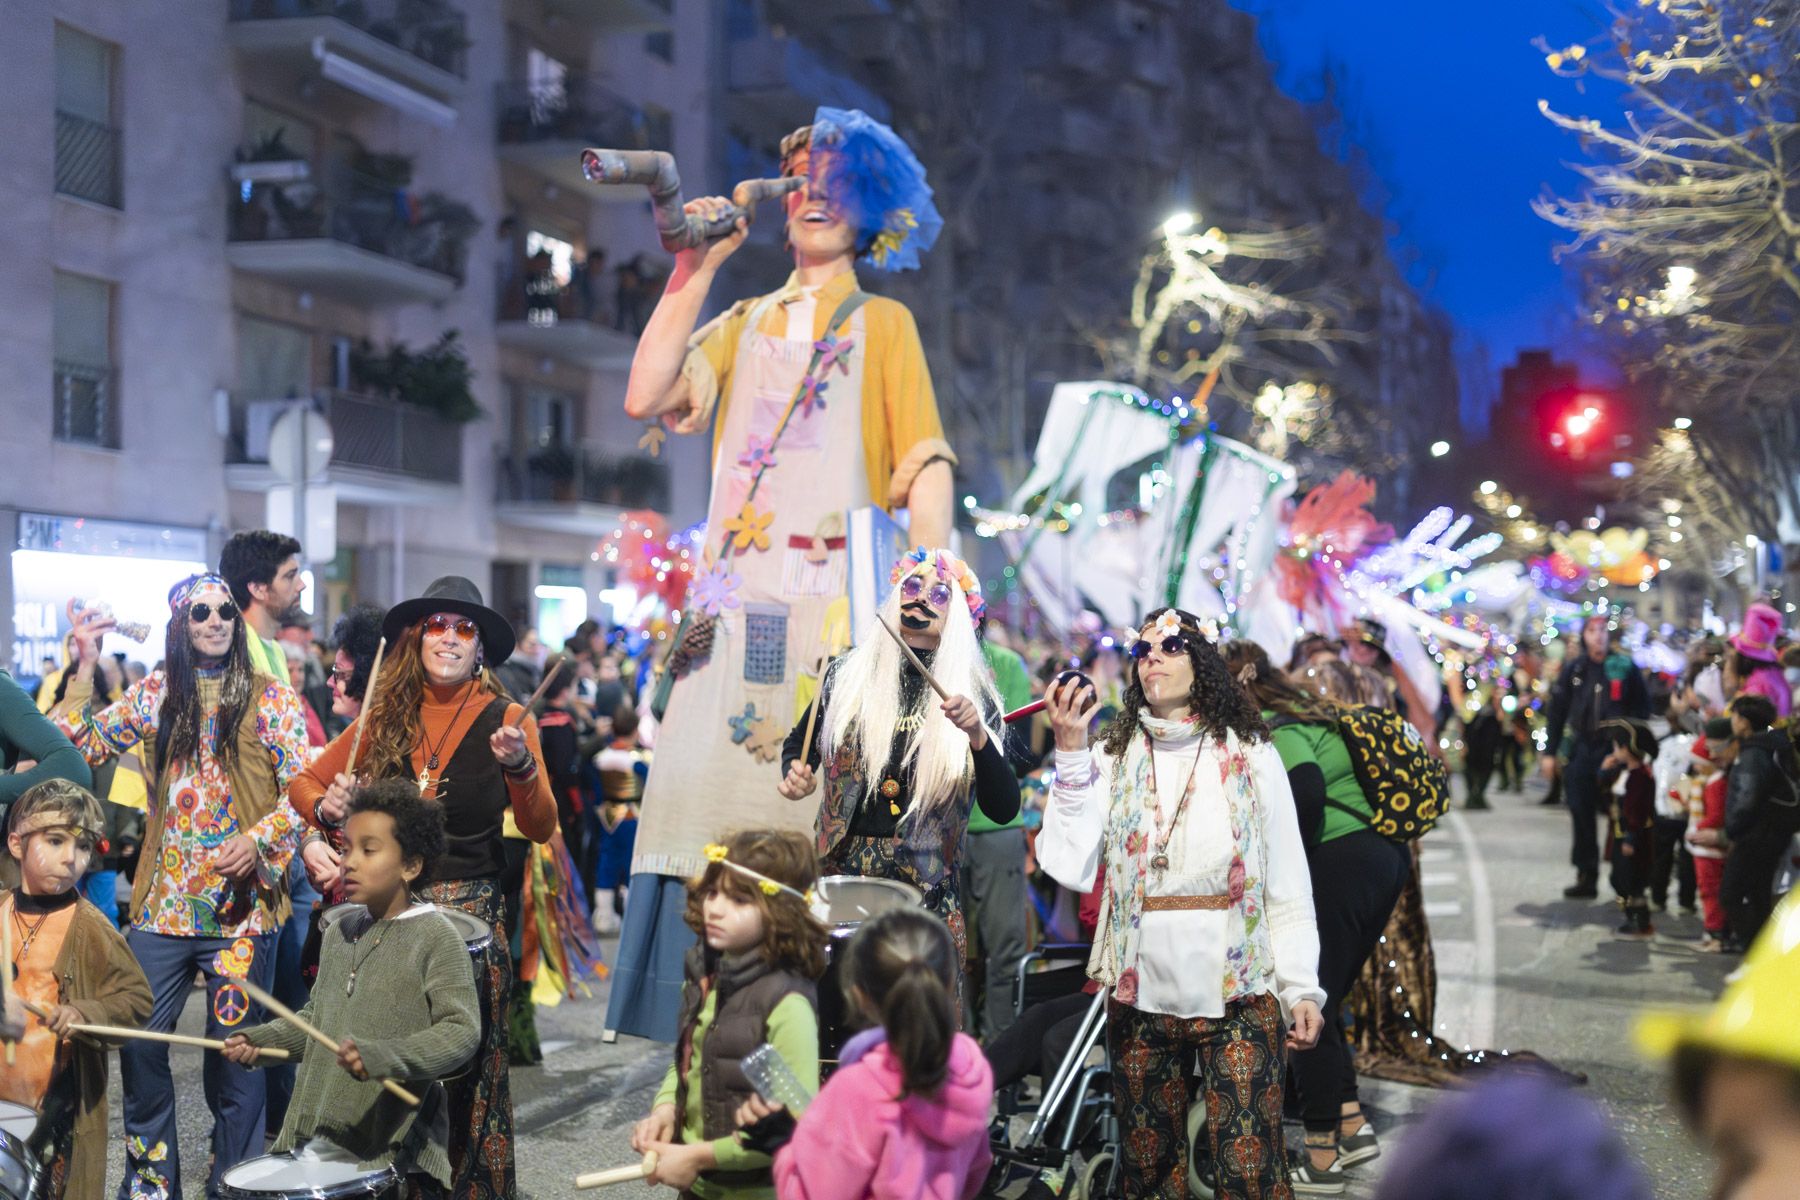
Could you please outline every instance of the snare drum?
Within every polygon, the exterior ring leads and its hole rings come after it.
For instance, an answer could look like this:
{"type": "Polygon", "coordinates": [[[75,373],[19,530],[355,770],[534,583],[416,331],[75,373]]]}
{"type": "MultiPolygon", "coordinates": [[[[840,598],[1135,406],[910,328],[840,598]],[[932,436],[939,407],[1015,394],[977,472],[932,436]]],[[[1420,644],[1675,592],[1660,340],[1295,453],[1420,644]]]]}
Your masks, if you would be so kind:
{"type": "Polygon", "coordinates": [[[219,1195],[226,1200],[348,1200],[365,1197],[399,1197],[402,1180],[398,1172],[391,1166],[372,1171],[361,1170],[355,1163],[303,1158],[288,1153],[250,1159],[226,1171],[221,1178],[219,1195]]]}
{"type": "MultiPolygon", "coordinates": [[[[482,960],[494,937],[494,929],[479,918],[463,910],[436,904],[435,910],[449,920],[463,941],[471,962],[471,972],[479,993],[481,989],[482,960]]],[[[360,904],[347,902],[332,906],[325,911],[321,919],[321,930],[328,933],[341,920],[350,915],[366,915],[366,907],[360,904]]],[[[482,1046],[487,1044],[489,1020],[487,1005],[480,1006],[482,1021],[482,1046]]],[[[473,1061],[445,1078],[457,1078],[468,1071],[473,1061]]]]}
{"type": "Polygon", "coordinates": [[[861,923],[894,909],[922,907],[923,893],[907,883],[885,878],[857,876],[826,876],[815,886],[819,901],[814,910],[829,928],[826,972],[819,982],[818,997],[822,1072],[835,1066],[839,1051],[853,1032],[853,1017],[840,979],[841,959],[848,940],[861,923]]]}
{"type": "Polygon", "coordinates": [[[25,1200],[31,1193],[33,1172],[26,1144],[37,1127],[39,1117],[36,1111],[24,1105],[8,1101],[0,1101],[0,1196],[7,1200],[25,1200]]]}

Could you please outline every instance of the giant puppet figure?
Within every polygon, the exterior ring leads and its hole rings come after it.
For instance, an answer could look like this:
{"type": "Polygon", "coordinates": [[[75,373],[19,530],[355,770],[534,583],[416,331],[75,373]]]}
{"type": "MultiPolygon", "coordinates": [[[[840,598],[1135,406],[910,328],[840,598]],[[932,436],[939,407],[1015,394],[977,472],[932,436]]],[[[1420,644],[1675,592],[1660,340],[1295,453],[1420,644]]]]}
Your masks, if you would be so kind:
{"type": "MultiPolygon", "coordinates": [[[[820,109],[814,123],[783,139],[782,174],[809,180],[786,198],[786,234],[796,268],[779,290],[735,305],[696,333],[696,324],[719,266],[744,242],[746,227],[677,256],[675,270],[639,341],[627,390],[626,413],[636,419],[660,418],[678,433],[713,432],[712,487],[704,555],[689,601],[688,625],[670,661],[675,680],[658,737],[658,758],[647,782],[607,1026],[650,1036],[673,1037],[685,945],[680,880],[703,867],[702,848],[733,828],[809,828],[813,813],[778,796],[767,772],[795,715],[800,672],[817,670],[828,612],[846,593],[845,513],[865,506],[909,510],[913,540],[943,546],[950,533],[954,456],[946,443],[914,317],[901,303],[863,293],[854,264],[895,271],[915,266],[941,226],[919,161],[895,133],[857,110],[820,109]]],[[[688,212],[716,217],[730,202],[710,197],[687,204],[688,212]]]]}

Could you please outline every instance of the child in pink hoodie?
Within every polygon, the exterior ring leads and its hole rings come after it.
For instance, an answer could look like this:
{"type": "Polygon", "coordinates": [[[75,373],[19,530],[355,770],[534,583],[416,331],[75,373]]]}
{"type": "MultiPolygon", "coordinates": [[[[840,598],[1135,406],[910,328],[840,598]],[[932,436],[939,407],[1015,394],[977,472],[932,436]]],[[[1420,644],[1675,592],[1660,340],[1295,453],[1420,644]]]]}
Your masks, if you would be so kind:
{"type": "MultiPolygon", "coordinates": [[[[794,1127],[792,1137],[774,1158],[774,1181],[778,1200],[967,1200],[978,1193],[992,1161],[987,1128],[993,1090],[991,1071],[976,1041],[957,1031],[954,983],[955,951],[948,930],[938,918],[921,910],[895,910],[864,924],[849,943],[842,973],[853,1006],[881,1024],[854,1037],[841,1052],[840,1065],[794,1127]]],[[[740,1112],[740,1122],[753,1121],[775,1110],[754,1098],[740,1112]]]]}

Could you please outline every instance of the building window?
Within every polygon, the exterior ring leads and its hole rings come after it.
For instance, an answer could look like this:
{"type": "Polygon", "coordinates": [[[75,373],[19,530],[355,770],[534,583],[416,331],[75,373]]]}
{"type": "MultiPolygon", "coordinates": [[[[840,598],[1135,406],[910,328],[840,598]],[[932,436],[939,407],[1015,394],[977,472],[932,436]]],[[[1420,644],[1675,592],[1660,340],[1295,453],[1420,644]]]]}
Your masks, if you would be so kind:
{"type": "Polygon", "coordinates": [[[571,446],[574,441],[573,429],[576,398],[566,393],[538,387],[526,387],[523,392],[526,446],[532,450],[571,446]]]}
{"type": "Polygon", "coordinates": [[[250,99],[246,99],[243,108],[243,143],[241,148],[246,157],[253,160],[272,161],[284,159],[311,162],[316,155],[318,143],[317,134],[310,123],[250,99]]]}
{"type": "Polygon", "coordinates": [[[53,390],[53,429],[55,439],[110,448],[119,448],[116,376],[112,359],[112,323],[113,289],[107,282],[62,272],[55,272],[53,323],[54,361],[53,390]]]}
{"type": "Polygon", "coordinates": [[[64,25],[56,24],[54,40],[56,85],[55,138],[55,188],[56,192],[118,209],[121,204],[119,132],[114,119],[115,97],[116,49],[111,45],[64,25]]]}
{"type": "Polygon", "coordinates": [[[646,104],[642,107],[647,143],[649,149],[673,151],[673,122],[672,115],[668,110],[652,104],[646,104]]]}

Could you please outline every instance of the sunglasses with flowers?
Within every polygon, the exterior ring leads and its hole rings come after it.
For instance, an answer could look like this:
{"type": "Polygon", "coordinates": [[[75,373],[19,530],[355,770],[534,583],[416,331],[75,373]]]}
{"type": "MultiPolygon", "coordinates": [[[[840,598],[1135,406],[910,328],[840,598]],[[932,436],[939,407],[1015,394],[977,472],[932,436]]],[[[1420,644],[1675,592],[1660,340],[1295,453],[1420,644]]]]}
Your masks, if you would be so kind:
{"type": "Polygon", "coordinates": [[[465,642],[474,641],[478,631],[476,623],[471,619],[438,612],[427,618],[423,624],[423,630],[426,635],[441,636],[453,630],[459,639],[465,642]]]}
{"type": "Polygon", "coordinates": [[[942,582],[934,583],[927,589],[923,575],[918,574],[908,575],[900,584],[902,597],[908,601],[918,600],[922,594],[929,606],[940,612],[947,611],[953,593],[949,585],[942,582]]]}
{"type": "Polygon", "coordinates": [[[237,607],[232,601],[226,601],[214,606],[201,602],[194,602],[189,606],[188,615],[191,624],[205,624],[216,611],[222,621],[229,622],[235,620],[240,613],[237,607]]]}

